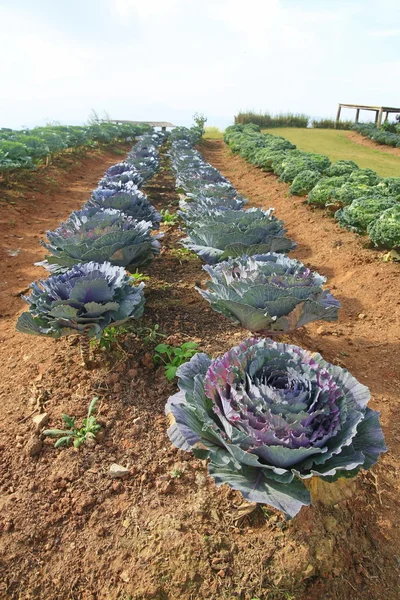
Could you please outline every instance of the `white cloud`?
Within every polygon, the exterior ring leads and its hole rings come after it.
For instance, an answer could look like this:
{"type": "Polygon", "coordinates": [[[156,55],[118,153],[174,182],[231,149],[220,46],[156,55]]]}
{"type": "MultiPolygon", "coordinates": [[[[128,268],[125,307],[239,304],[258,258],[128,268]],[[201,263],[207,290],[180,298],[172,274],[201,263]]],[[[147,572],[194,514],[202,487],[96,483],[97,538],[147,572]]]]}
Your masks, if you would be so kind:
{"type": "Polygon", "coordinates": [[[182,0],[111,0],[111,7],[113,12],[121,23],[128,25],[133,17],[141,20],[146,19],[159,19],[171,14],[177,7],[182,0]]]}
{"type": "Polygon", "coordinates": [[[373,31],[369,32],[369,35],[375,37],[400,37],[400,29],[393,29],[389,30],[381,30],[373,31]]]}

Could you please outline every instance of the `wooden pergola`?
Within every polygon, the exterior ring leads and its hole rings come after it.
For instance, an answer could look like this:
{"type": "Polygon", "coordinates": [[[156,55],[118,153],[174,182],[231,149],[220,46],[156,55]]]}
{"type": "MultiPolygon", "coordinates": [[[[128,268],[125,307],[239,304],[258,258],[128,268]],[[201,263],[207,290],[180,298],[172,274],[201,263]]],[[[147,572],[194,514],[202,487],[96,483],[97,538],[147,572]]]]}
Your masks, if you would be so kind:
{"type": "Polygon", "coordinates": [[[375,123],[378,128],[381,126],[383,113],[385,113],[385,117],[384,121],[387,122],[389,114],[394,113],[400,113],[400,108],[381,106],[358,105],[352,104],[343,104],[339,103],[338,108],[336,119],[336,128],[339,121],[342,108],[350,108],[356,110],[356,115],[355,122],[358,123],[359,119],[360,110],[372,111],[375,112],[375,123]]]}
{"type": "Polygon", "coordinates": [[[177,127],[171,123],[167,122],[145,121],[123,120],[109,120],[106,122],[109,122],[119,124],[127,124],[142,125],[146,124],[152,127],[160,127],[163,132],[165,132],[168,128],[172,128],[177,127]]]}

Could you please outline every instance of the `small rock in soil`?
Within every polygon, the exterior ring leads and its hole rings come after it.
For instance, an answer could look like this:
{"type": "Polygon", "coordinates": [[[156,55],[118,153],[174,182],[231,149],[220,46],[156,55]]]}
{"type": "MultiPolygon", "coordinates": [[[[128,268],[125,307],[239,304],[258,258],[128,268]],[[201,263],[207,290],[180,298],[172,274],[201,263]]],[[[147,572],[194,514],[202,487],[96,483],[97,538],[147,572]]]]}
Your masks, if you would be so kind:
{"type": "Polygon", "coordinates": [[[130,470],[125,467],[122,466],[115,463],[113,463],[110,467],[110,474],[112,478],[122,478],[126,477],[130,474],[130,470]]]}
{"type": "Polygon", "coordinates": [[[39,437],[36,435],[30,438],[25,447],[25,450],[28,455],[29,456],[34,457],[39,455],[42,449],[43,444],[39,437]]]}
{"type": "Polygon", "coordinates": [[[40,413],[42,414],[35,415],[32,420],[34,424],[35,429],[35,433],[38,434],[40,433],[42,428],[46,426],[48,423],[49,418],[48,417],[48,413],[40,413]]]}
{"type": "Polygon", "coordinates": [[[142,357],[141,362],[143,365],[144,366],[150,369],[153,369],[154,367],[153,357],[152,356],[150,352],[146,352],[146,354],[142,357]]]}

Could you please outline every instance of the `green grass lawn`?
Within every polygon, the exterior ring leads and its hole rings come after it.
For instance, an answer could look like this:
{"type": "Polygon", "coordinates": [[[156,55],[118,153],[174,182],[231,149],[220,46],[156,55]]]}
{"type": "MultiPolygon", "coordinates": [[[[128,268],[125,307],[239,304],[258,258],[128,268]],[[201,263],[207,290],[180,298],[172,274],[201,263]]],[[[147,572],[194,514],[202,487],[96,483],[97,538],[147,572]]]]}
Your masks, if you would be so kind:
{"type": "Polygon", "coordinates": [[[205,130],[204,139],[223,139],[223,132],[221,131],[216,127],[211,127],[213,126],[207,127],[206,125],[205,130]]]}
{"type": "Polygon", "coordinates": [[[342,159],[353,160],[359,167],[366,168],[370,168],[377,172],[380,176],[387,177],[400,177],[400,157],[359,145],[346,138],[343,131],[327,129],[283,128],[275,128],[273,129],[266,129],[262,131],[285,137],[293,143],[301,150],[310,152],[314,152],[326,155],[333,161],[342,159]]]}

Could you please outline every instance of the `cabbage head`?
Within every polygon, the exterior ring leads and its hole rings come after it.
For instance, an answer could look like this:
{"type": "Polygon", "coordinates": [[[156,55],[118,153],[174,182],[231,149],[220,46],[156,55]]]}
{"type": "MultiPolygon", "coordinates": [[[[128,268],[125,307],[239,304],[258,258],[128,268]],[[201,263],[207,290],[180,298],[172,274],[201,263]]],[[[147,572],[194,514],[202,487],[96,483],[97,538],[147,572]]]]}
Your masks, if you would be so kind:
{"type": "Polygon", "coordinates": [[[289,189],[290,194],[300,196],[304,196],[313,189],[318,182],[321,178],[321,174],[317,171],[313,170],[304,170],[299,173],[294,179],[289,189]]]}
{"type": "Polygon", "coordinates": [[[369,469],[378,459],[380,453],[386,450],[377,412],[367,407],[370,396],[368,388],[358,382],[347,370],[327,362],[317,353],[312,353],[297,346],[277,343],[269,339],[249,339],[214,360],[200,352],[177,370],[179,392],[168,399],[166,412],[173,424],[167,429],[170,440],[177,447],[203,459],[209,458],[208,470],[217,485],[225,484],[239,491],[247,501],[268,504],[284,512],[288,518],[295,516],[303,505],[310,505],[310,494],[302,480],[318,476],[330,482],[340,477],[353,477],[362,469],[369,469]]]}
{"type": "Polygon", "coordinates": [[[400,248],[400,203],[396,203],[394,206],[383,211],[380,216],[371,223],[370,224],[367,229],[369,235],[372,241],[376,246],[389,249],[395,249],[400,248]]]}
{"type": "Polygon", "coordinates": [[[161,215],[149,201],[144,193],[137,189],[137,194],[117,193],[104,196],[104,195],[93,197],[86,203],[85,207],[99,207],[99,209],[112,209],[117,210],[134,219],[141,221],[150,221],[153,229],[159,229],[162,218],[161,215]]]}
{"type": "Polygon", "coordinates": [[[360,234],[365,234],[369,225],[379,217],[382,212],[397,204],[396,198],[385,196],[374,196],[372,197],[364,197],[353,200],[351,204],[339,210],[335,213],[335,217],[341,226],[347,228],[360,234]]]}
{"type": "Polygon", "coordinates": [[[272,210],[266,211],[259,209],[250,209],[245,211],[236,211],[232,210],[218,211],[204,216],[200,215],[197,220],[189,223],[187,229],[188,236],[181,243],[194,252],[207,264],[214,264],[225,259],[247,255],[264,254],[270,252],[288,252],[296,247],[296,244],[283,235],[287,232],[283,227],[283,222],[272,216],[272,210]]]}
{"type": "Polygon", "coordinates": [[[326,177],[335,177],[344,175],[348,175],[354,171],[359,169],[358,165],[354,162],[350,160],[339,160],[336,162],[331,164],[329,168],[325,172],[326,177]]]}
{"type": "Polygon", "coordinates": [[[67,221],[59,226],[56,230],[47,232],[48,243],[42,242],[43,246],[51,253],[41,265],[54,272],[65,270],[78,263],[94,261],[100,263],[108,261],[113,265],[137,267],[146,263],[160,252],[160,244],[158,240],[164,234],[151,235],[152,225],[150,221],[138,221],[117,210],[110,209],[100,210],[95,207],[73,212],[67,221]]]}
{"type": "Polygon", "coordinates": [[[290,331],[316,320],[337,321],[340,304],[328,291],[321,288],[325,278],[307,268],[300,262],[279,254],[271,253],[264,255],[239,258],[221,262],[214,266],[203,266],[212,279],[207,284],[207,291],[196,288],[205,299],[210,303],[212,308],[252,332],[267,334],[290,331]]]}
{"type": "Polygon", "coordinates": [[[46,279],[31,284],[32,295],[23,298],[29,305],[29,312],[25,312],[19,317],[16,328],[19,332],[56,338],[72,334],[84,334],[90,337],[100,337],[103,330],[112,323],[117,324],[133,318],[139,318],[143,313],[144,306],[143,283],[137,286],[132,286],[132,280],[123,268],[113,266],[108,262],[101,264],[91,262],[77,265],[65,273],[51,276],[46,279]]]}

